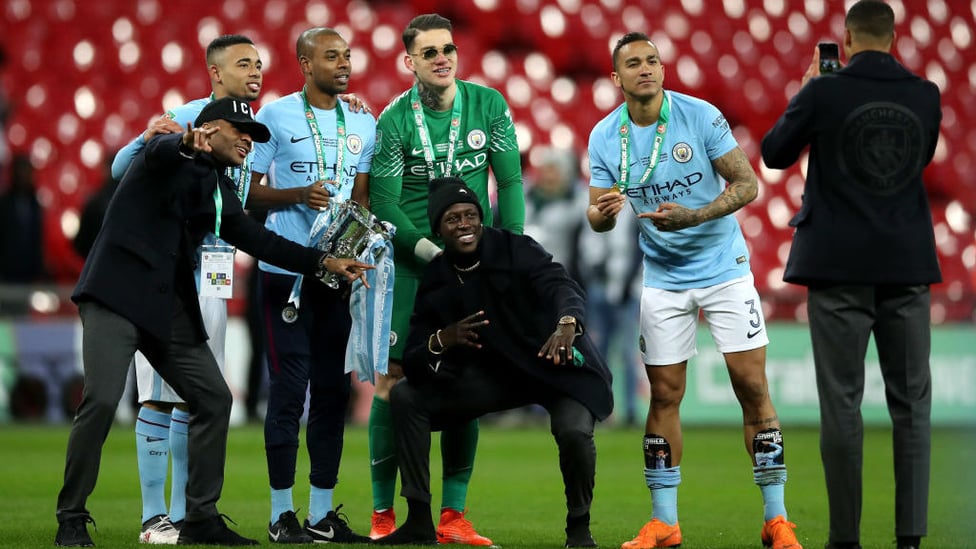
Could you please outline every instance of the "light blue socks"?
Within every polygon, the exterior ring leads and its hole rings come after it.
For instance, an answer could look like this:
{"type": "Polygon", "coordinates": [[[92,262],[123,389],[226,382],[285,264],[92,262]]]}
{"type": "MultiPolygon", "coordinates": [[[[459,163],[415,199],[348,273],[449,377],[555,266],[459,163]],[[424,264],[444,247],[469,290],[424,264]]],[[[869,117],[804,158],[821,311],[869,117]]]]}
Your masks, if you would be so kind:
{"type": "Polygon", "coordinates": [[[754,480],[761,490],[764,503],[764,520],[768,521],[780,515],[785,519],[788,519],[785,503],[785,485],[787,474],[785,466],[776,466],[771,468],[763,467],[754,467],[754,480]]]}
{"type": "Polygon", "coordinates": [[[189,413],[179,409],[174,409],[171,416],[170,431],[170,448],[172,460],[172,472],[170,508],[169,516],[171,521],[175,523],[182,521],[185,517],[186,511],[186,489],[188,478],[188,435],[189,413]]]}
{"type": "Polygon", "coordinates": [[[324,518],[329,512],[333,510],[333,499],[334,489],[323,489],[312,486],[310,494],[309,517],[309,523],[315,525],[324,518]]]}
{"type": "Polygon", "coordinates": [[[677,488],[681,481],[680,466],[661,469],[644,468],[644,472],[647,485],[651,492],[652,504],[652,517],[672,526],[678,522],[677,503],[677,488]]]}
{"type": "Polygon", "coordinates": [[[286,512],[294,510],[292,492],[292,487],[284,489],[271,489],[271,518],[269,523],[273,524],[279,520],[280,515],[286,512]]]}
{"type": "Polygon", "coordinates": [[[135,427],[138,469],[142,496],[142,523],[157,515],[166,514],[165,487],[169,464],[170,444],[170,414],[142,407],[138,414],[135,427]]]}

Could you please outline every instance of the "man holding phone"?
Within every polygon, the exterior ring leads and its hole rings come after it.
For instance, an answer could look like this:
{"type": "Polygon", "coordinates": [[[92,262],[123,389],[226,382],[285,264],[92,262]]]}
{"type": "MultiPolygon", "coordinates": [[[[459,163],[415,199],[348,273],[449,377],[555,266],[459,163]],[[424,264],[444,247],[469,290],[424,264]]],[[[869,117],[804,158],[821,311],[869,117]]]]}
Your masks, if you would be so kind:
{"type": "Polygon", "coordinates": [[[828,494],[830,522],[827,549],[858,548],[862,496],[863,426],[860,410],[865,381],[864,358],[870,335],[875,337],[892,425],[895,478],[895,530],[898,549],[916,549],[927,530],[930,459],[931,376],[930,371],[930,284],[941,281],[931,215],[921,173],[934,156],[942,116],[938,86],[911,73],[889,53],[894,39],[894,13],[888,5],[876,0],[864,0],[852,5],[845,19],[844,51],[850,63],[836,73],[814,78],[823,59],[819,48],[803,78],[803,86],[762,142],[762,158],[769,168],[787,169],[810,146],[807,176],[801,209],[789,224],[796,228],[783,280],[808,287],[808,312],[820,405],[821,427],[820,447],[828,494]]]}

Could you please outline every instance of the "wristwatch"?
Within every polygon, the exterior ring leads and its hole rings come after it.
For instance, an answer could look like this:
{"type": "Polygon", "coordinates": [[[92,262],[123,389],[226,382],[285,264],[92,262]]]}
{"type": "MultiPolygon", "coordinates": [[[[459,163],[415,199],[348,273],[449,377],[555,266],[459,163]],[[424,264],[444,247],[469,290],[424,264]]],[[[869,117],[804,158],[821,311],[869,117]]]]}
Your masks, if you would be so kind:
{"type": "Polygon", "coordinates": [[[325,263],[329,256],[326,252],[320,256],[318,263],[319,269],[313,274],[316,278],[321,280],[326,274],[328,272],[326,268],[325,263]]]}
{"type": "Polygon", "coordinates": [[[559,325],[571,325],[569,324],[575,325],[576,321],[575,317],[569,315],[565,315],[560,318],[558,322],[559,325]]]}

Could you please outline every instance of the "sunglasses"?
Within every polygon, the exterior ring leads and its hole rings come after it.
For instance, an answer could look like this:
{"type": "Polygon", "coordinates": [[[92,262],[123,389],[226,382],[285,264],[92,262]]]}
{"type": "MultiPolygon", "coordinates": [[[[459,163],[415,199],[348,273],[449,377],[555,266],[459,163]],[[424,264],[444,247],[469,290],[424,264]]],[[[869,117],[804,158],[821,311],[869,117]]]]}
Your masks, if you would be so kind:
{"type": "Polygon", "coordinates": [[[442,50],[432,47],[423,49],[422,51],[417,54],[410,54],[415,56],[419,55],[425,60],[430,61],[435,59],[439,54],[443,53],[443,55],[447,57],[457,53],[457,45],[448,43],[444,46],[442,50]]]}

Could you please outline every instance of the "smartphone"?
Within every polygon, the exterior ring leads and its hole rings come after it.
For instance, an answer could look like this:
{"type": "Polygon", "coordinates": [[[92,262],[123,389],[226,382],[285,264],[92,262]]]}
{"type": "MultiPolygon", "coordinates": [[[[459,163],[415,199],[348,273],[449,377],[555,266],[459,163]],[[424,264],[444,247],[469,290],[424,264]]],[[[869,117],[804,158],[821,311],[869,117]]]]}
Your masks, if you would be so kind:
{"type": "Polygon", "coordinates": [[[819,65],[819,70],[820,74],[826,74],[834,72],[841,68],[839,53],[839,48],[837,43],[827,42],[818,43],[819,56],[820,60],[819,65]]]}

